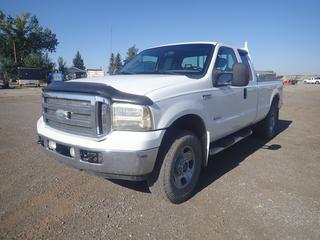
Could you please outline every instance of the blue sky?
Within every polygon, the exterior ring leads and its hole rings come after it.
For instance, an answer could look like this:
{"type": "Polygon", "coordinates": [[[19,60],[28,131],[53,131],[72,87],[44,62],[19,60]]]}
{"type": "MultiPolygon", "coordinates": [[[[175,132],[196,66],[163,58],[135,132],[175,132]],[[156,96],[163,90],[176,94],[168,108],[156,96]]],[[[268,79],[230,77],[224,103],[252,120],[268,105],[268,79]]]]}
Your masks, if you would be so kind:
{"type": "Polygon", "coordinates": [[[76,1],[66,0],[62,1],[58,0],[0,0],[0,9],[7,14],[14,15],[24,12],[29,12],[37,16],[41,25],[50,28],[57,36],[59,43],[55,53],[50,56],[55,62],[58,56],[62,56],[70,66],[77,49],[81,53],[87,68],[107,67],[111,46],[114,52],[120,52],[124,58],[127,49],[134,44],[141,50],[159,44],[189,41],[219,41],[242,47],[247,40],[256,70],[274,70],[281,74],[320,74],[320,1],[312,0],[299,1],[271,0],[252,1],[246,0],[223,1],[207,0],[166,0],[158,1],[146,0],[110,1],[80,0],[76,1]],[[111,28],[112,30],[112,45],[111,42],[111,28]]]}

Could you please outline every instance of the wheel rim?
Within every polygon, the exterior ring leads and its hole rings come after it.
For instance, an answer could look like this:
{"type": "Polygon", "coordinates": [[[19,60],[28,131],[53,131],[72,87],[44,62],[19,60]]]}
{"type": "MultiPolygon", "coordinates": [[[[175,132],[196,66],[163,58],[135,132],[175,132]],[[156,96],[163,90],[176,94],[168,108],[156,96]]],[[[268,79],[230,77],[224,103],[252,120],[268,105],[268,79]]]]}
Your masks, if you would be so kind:
{"type": "Polygon", "coordinates": [[[189,185],[192,180],[195,170],[195,155],[192,147],[190,146],[186,146],[181,149],[175,161],[173,175],[174,184],[176,188],[180,189],[184,188],[189,185]]]}

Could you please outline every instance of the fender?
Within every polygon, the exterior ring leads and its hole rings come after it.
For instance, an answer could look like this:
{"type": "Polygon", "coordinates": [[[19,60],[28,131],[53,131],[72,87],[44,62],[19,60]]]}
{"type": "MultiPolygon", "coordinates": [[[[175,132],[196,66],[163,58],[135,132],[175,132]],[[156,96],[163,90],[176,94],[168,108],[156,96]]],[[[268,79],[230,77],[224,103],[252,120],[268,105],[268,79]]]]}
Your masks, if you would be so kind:
{"type": "Polygon", "coordinates": [[[282,84],[281,87],[278,87],[274,89],[271,95],[270,101],[269,103],[269,107],[270,109],[273,99],[277,96],[279,100],[278,104],[278,108],[281,108],[282,102],[282,84]]]}
{"type": "Polygon", "coordinates": [[[205,129],[205,135],[206,133],[205,140],[206,142],[203,150],[205,151],[203,157],[204,155],[204,165],[206,166],[208,162],[210,142],[210,131],[208,130],[207,123],[210,117],[206,113],[206,112],[203,108],[203,104],[200,102],[194,101],[194,99],[197,99],[197,96],[191,97],[187,97],[182,100],[176,101],[172,104],[172,100],[160,102],[152,106],[157,106],[155,113],[157,115],[155,119],[160,119],[156,125],[157,129],[167,128],[173,124],[177,120],[187,115],[195,115],[199,117],[202,121],[205,129]]]}
{"type": "Polygon", "coordinates": [[[205,109],[203,108],[203,104],[199,104],[201,103],[196,101],[195,102],[196,96],[188,96],[188,98],[182,99],[178,101],[173,101],[171,99],[161,102],[156,103],[157,107],[155,110],[155,119],[158,119],[156,126],[157,129],[162,129],[172,125],[173,122],[182,117],[189,114],[198,115],[203,121],[206,129],[208,129],[207,124],[209,117],[206,113],[205,109]]]}

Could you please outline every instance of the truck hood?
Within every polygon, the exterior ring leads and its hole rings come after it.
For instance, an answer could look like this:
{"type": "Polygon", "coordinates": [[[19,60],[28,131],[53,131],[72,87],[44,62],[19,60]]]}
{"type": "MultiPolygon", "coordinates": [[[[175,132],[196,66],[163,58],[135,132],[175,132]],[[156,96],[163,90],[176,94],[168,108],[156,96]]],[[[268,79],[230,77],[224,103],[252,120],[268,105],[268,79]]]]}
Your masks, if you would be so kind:
{"type": "Polygon", "coordinates": [[[89,78],[72,80],[72,82],[83,82],[98,83],[102,83],[111,86],[116,89],[125,92],[138,95],[146,95],[151,92],[162,88],[174,85],[192,81],[192,79],[182,75],[169,75],[147,74],[140,74],[142,75],[136,74],[138,75],[118,75],[108,76],[96,78],[89,78]]]}

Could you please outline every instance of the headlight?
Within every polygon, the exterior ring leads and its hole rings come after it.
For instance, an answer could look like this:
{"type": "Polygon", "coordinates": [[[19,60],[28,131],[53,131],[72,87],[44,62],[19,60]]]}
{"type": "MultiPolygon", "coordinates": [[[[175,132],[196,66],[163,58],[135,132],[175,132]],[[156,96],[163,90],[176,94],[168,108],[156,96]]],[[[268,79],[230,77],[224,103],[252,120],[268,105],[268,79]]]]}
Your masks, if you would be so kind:
{"type": "Polygon", "coordinates": [[[131,104],[118,103],[114,103],[113,105],[112,103],[112,129],[115,130],[119,130],[140,131],[151,130],[153,127],[151,111],[150,110],[147,106],[143,106],[131,104]]]}

